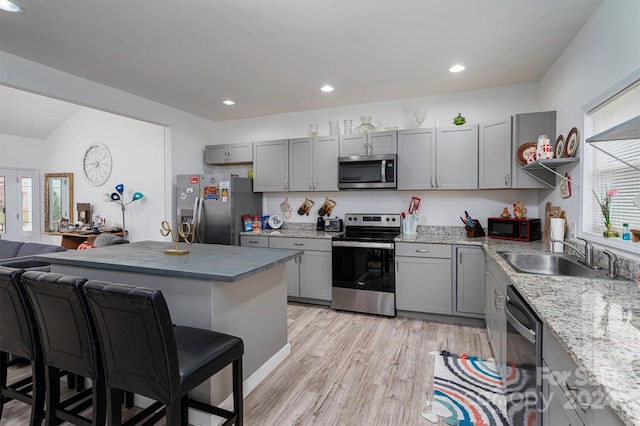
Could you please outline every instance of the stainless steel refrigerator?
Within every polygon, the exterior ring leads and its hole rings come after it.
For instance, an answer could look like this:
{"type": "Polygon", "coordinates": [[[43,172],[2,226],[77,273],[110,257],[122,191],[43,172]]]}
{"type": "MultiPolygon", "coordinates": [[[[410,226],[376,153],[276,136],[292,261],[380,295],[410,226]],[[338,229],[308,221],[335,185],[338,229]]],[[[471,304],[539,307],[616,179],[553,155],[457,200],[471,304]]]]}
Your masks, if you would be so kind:
{"type": "Polygon", "coordinates": [[[199,217],[194,242],[214,244],[239,245],[239,233],[244,230],[243,215],[262,216],[262,193],[254,193],[252,189],[252,180],[231,174],[208,174],[196,175],[178,175],[176,181],[176,204],[177,208],[176,229],[184,222],[193,224],[194,218],[199,217]]]}

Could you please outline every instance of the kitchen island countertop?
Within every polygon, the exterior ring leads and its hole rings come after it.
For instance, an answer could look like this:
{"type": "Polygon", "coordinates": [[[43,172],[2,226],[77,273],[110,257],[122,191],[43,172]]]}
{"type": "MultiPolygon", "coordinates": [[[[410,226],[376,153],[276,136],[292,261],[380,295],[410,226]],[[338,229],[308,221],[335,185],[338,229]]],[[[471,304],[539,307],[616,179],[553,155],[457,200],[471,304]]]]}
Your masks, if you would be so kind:
{"type": "Polygon", "coordinates": [[[64,265],[90,267],[148,274],[231,282],[240,280],[288,261],[302,255],[302,250],[276,249],[263,250],[255,248],[223,245],[197,244],[188,245],[180,242],[179,247],[190,251],[189,255],[166,255],[163,250],[175,248],[175,244],[170,242],[150,241],[108,246],[95,249],[60,252],[61,256],[56,256],[55,253],[38,255],[38,260],[64,265]]]}

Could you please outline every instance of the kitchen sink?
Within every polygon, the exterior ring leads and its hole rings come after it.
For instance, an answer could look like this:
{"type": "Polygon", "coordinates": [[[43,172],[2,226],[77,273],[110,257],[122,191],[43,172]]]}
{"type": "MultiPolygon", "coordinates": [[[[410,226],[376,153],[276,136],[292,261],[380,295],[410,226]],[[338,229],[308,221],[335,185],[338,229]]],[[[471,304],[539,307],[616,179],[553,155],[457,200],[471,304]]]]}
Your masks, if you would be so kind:
{"type": "Polygon", "coordinates": [[[579,263],[574,257],[563,254],[543,253],[507,252],[499,252],[498,254],[517,272],[521,273],[547,275],[554,276],[566,276],[592,278],[607,278],[606,273],[599,273],[593,269],[579,263]]]}

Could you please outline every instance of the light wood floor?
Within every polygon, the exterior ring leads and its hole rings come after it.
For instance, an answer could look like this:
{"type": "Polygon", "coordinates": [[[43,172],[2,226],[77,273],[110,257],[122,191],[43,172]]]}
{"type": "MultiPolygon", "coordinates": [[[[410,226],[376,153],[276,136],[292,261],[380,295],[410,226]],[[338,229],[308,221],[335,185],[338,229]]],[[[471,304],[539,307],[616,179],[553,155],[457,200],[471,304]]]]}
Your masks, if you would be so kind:
{"type": "MultiPolygon", "coordinates": [[[[290,304],[288,310],[288,327],[291,355],[244,400],[246,426],[261,425],[432,425],[420,416],[426,400],[431,399],[431,385],[435,358],[429,352],[444,350],[456,353],[466,353],[487,357],[491,356],[484,328],[446,324],[403,318],[390,318],[335,311],[324,307],[300,304],[290,304]]],[[[22,404],[14,401],[6,405],[0,426],[28,425],[29,410],[22,404]]]]}

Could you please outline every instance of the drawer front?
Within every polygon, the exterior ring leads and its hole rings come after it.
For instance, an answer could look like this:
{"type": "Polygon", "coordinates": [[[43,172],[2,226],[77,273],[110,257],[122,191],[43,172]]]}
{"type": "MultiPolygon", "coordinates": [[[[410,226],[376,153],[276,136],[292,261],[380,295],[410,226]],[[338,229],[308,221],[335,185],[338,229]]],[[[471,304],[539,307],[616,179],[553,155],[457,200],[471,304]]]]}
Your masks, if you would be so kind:
{"type": "Polygon", "coordinates": [[[297,238],[270,237],[269,242],[269,247],[274,248],[295,249],[302,250],[331,251],[331,239],[319,239],[297,238]]]}
{"type": "Polygon", "coordinates": [[[250,247],[269,248],[269,237],[264,236],[241,235],[241,246],[250,247]]]}
{"type": "Polygon", "coordinates": [[[451,245],[445,244],[417,243],[395,243],[396,256],[428,257],[433,258],[452,258],[452,250],[451,245]]]}

